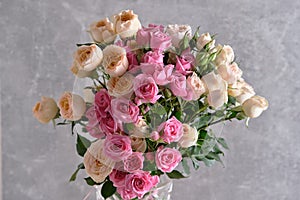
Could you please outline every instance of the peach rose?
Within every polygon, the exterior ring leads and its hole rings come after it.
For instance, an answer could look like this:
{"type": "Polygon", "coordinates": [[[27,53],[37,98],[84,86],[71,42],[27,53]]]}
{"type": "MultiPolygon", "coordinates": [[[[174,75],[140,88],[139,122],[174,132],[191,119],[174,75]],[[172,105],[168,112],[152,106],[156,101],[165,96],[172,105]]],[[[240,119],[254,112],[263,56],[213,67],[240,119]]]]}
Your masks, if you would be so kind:
{"type": "Polygon", "coordinates": [[[197,43],[196,45],[199,50],[203,49],[206,44],[210,43],[209,45],[209,49],[211,49],[215,47],[215,40],[212,39],[209,33],[203,33],[205,34],[201,34],[201,36],[197,39],[197,43]]]}
{"type": "Polygon", "coordinates": [[[120,77],[111,77],[107,83],[108,92],[110,95],[118,98],[119,97],[126,97],[130,98],[133,92],[133,82],[134,76],[128,73],[127,73],[120,77]]]}
{"type": "Polygon", "coordinates": [[[111,160],[106,156],[103,153],[103,146],[104,140],[99,140],[95,142],[91,144],[91,145],[87,150],[84,156],[84,160],[83,161],[85,168],[87,174],[97,183],[103,182],[106,178],[112,171],[114,167],[115,163],[115,162],[111,160]]]}
{"type": "Polygon", "coordinates": [[[114,16],[114,21],[115,29],[116,33],[118,33],[122,39],[134,36],[139,29],[141,28],[141,24],[138,18],[138,15],[134,14],[132,10],[125,10],[120,13],[114,16]]]}
{"type": "Polygon", "coordinates": [[[180,147],[187,148],[196,145],[198,138],[198,134],[197,129],[196,129],[192,127],[187,124],[183,124],[183,135],[179,141],[178,143],[180,147]]]}
{"type": "Polygon", "coordinates": [[[78,48],[74,55],[74,59],[73,64],[71,68],[71,72],[75,75],[80,78],[87,77],[91,75],[93,70],[95,70],[101,63],[103,58],[103,54],[101,49],[100,49],[97,45],[93,44],[89,46],[83,45],[79,47],[78,48]]]}
{"type": "Polygon", "coordinates": [[[63,118],[71,121],[75,121],[80,119],[84,114],[86,109],[86,104],[82,97],[78,96],[80,95],[73,94],[69,92],[65,92],[61,97],[58,103],[58,107],[60,108],[60,113],[63,118]]]}
{"type": "Polygon", "coordinates": [[[216,48],[217,51],[221,50],[220,51],[217,56],[215,60],[216,65],[219,66],[223,64],[227,65],[233,62],[234,58],[234,52],[230,45],[224,45],[223,47],[220,45],[219,44],[216,48]]]}
{"type": "Polygon", "coordinates": [[[192,94],[192,99],[195,100],[199,99],[202,94],[205,93],[206,89],[205,90],[205,86],[204,84],[195,72],[194,71],[191,77],[190,75],[187,79],[187,84],[189,89],[190,87],[192,91],[193,96],[192,94]]]}
{"type": "Polygon", "coordinates": [[[126,51],[124,48],[114,45],[108,45],[103,51],[103,62],[102,64],[106,73],[110,75],[112,77],[116,77],[120,76],[124,74],[128,68],[128,61],[126,55],[126,51]]]}
{"type": "Polygon", "coordinates": [[[218,72],[225,81],[229,84],[233,84],[242,77],[242,70],[238,67],[237,63],[233,62],[233,63],[228,65],[224,65],[224,64],[219,66],[217,70],[218,72]]]}
{"type": "Polygon", "coordinates": [[[239,102],[241,104],[248,99],[255,95],[255,92],[251,85],[250,85],[247,83],[242,79],[236,82],[236,83],[229,86],[228,91],[229,95],[230,95],[236,98],[237,102],[239,102]]]}
{"type": "Polygon", "coordinates": [[[41,99],[41,101],[36,103],[32,111],[34,116],[39,122],[43,123],[47,123],[51,120],[56,116],[58,112],[58,108],[56,103],[54,99],[49,97],[42,96],[41,99]]]}
{"type": "Polygon", "coordinates": [[[268,102],[264,97],[258,96],[254,96],[248,99],[242,104],[242,108],[246,116],[250,117],[251,118],[255,118],[261,115],[261,113],[267,109],[268,107],[268,102]]]}
{"type": "Polygon", "coordinates": [[[113,23],[108,20],[110,19],[106,18],[105,19],[95,22],[90,25],[90,29],[89,32],[91,35],[94,41],[96,42],[103,43],[101,42],[109,43],[113,42],[115,40],[116,36],[113,23]]]}

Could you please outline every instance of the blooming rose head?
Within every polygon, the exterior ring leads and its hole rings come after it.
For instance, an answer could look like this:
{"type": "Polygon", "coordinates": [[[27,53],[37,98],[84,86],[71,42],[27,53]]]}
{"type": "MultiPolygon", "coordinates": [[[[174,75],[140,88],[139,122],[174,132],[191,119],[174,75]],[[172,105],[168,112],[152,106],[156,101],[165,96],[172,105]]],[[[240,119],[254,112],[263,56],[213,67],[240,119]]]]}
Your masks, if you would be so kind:
{"type": "Polygon", "coordinates": [[[158,32],[163,32],[164,28],[162,25],[159,25],[149,24],[148,27],[143,27],[143,28],[138,30],[136,37],[136,41],[139,46],[144,46],[148,47],[150,42],[150,38],[152,33],[155,32],[160,31],[158,32]]]}
{"type": "Polygon", "coordinates": [[[192,60],[189,60],[184,57],[180,57],[176,56],[176,71],[184,75],[186,75],[192,72],[188,71],[192,68],[192,63],[191,65],[192,60]]]}
{"type": "Polygon", "coordinates": [[[116,163],[103,154],[103,140],[99,140],[95,142],[91,144],[91,145],[87,150],[84,156],[84,160],[83,161],[85,168],[87,174],[97,183],[103,182],[106,178],[112,171],[115,164],[116,163]]]}
{"type": "Polygon", "coordinates": [[[187,78],[187,93],[191,93],[191,95],[187,95],[191,97],[190,98],[189,100],[195,100],[199,99],[202,94],[206,91],[204,83],[201,80],[195,72],[193,72],[193,74],[187,78]]]}
{"type": "Polygon", "coordinates": [[[58,112],[58,108],[56,103],[54,99],[49,97],[46,97],[42,96],[41,99],[41,101],[36,103],[32,111],[34,116],[39,122],[43,123],[47,123],[51,120],[54,119],[58,112]]]}
{"type": "Polygon", "coordinates": [[[64,92],[64,94],[63,94],[58,102],[58,106],[60,110],[60,113],[63,118],[71,121],[75,121],[80,119],[84,114],[86,110],[86,104],[83,99],[83,98],[78,95],[70,93],[71,92],[64,92]]]}
{"type": "Polygon", "coordinates": [[[178,142],[183,135],[183,132],[182,123],[173,116],[165,122],[161,124],[158,128],[158,132],[161,134],[161,138],[167,143],[176,142],[178,142]]]}
{"type": "Polygon", "coordinates": [[[131,141],[129,137],[115,134],[116,135],[108,135],[104,142],[104,154],[111,159],[115,161],[120,161],[125,159],[132,154],[131,141]]]}
{"type": "Polygon", "coordinates": [[[163,64],[163,56],[164,58],[163,54],[159,53],[161,52],[156,51],[152,52],[154,51],[149,51],[147,52],[143,55],[143,56],[141,60],[142,63],[152,63],[163,64]]]}
{"type": "Polygon", "coordinates": [[[155,157],[155,161],[158,169],[162,171],[163,172],[172,172],[177,166],[182,159],[181,153],[177,150],[173,148],[168,148],[161,146],[160,146],[157,151],[155,157]]]}
{"type": "Polygon", "coordinates": [[[133,150],[139,152],[143,153],[145,152],[147,148],[147,144],[145,138],[138,137],[134,135],[132,135],[130,136],[131,142],[131,146],[133,150]]]}
{"type": "Polygon", "coordinates": [[[205,34],[201,34],[201,35],[197,40],[197,47],[199,50],[203,49],[205,45],[209,43],[209,49],[210,49],[214,48],[215,44],[215,40],[212,39],[209,33],[203,33],[205,34]]]}
{"type": "Polygon", "coordinates": [[[258,96],[254,96],[248,99],[242,104],[242,108],[246,116],[250,117],[251,118],[255,118],[260,116],[262,112],[266,110],[268,107],[268,102],[264,97],[258,96]]]}
{"type": "Polygon", "coordinates": [[[108,93],[112,96],[119,98],[120,97],[125,97],[130,98],[133,93],[133,82],[134,76],[129,73],[125,73],[123,76],[119,77],[113,77],[108,80],[107,85],[108,93]]]}
{"type": "Polygon", "coordinates": [[[171,45],[171,37],[166,34],[162,32],[158,31],[157,31],[150,34],[150,48],[154,49],[155,50],[160,52],[165,50],[169,48],[171,45]]]}
{"type": "Polygon", "coordinates": [[[227,65],[233,62],[234,58],[234,52],[230,45],[224,45],[223,47],[219,45],[219,46],[216,47],[216,50],[220,50],[220,51],[217,56],[215,60],[216,65],[219,66],[223,64],[227,65]]]}
{"type": "Polygon", "coordinates": [[[187,148],[196,145],[198,138],[198,134],[197,129],[188,125],[189,124],[183,124],[183,135],[179,141],[178,143],[180,147],[187,148]]]}
{"type": "Polygon", "coordinates": [[[175,96],[178,96],[183,97],[187,95],[186,86],[186,77],[180,73],[176,72],[172,74],[172,79],[170,83],[170,89],[175,96]]]}
{"type": "Polygon", "coordinates": [[[165,66],[160,65],[156,65],[155,70],[153,74],[153,77],[157,85],[166,85],[172,81],[172,74],[174,67],[174,65],[170,64],[165,66]]]}
{"type": "Polygon", "coordinates": [[[117,120],[124,123],[133,123],[137,121],[138,120],[139,110],[138,106],[137,106],[131,101],[125,98],[116,98],[111,101],[112,113],[113,117],[117,120]]]}
{"type": "Polygon", "coordinates": [[[158,94],[159,91],[157,86],[152,76],[144,74],[139,74],[141,75],[136,76],[133,83],[134,87],[134,91],[137,98],[143,103],[148,103],[148,102],[152,103],[156,103],[156,101],[161,97],[158,94]]]}
{"type": "Polygon", "coordinates": [[[100,127],[100,128],[105,135],[108,135],[115,134],[115,132],[119,129],[117,128],[122,128],[121,124],[119,124],[115,121],[110,112],[106,112],[105,114],[100,117],[98,117],[97,115],[100,127]]]}
{"type": "Polygon", "coordinates": [[[109,176],[109,179],[114,183],[112,184],[116,187],[125,187],[125,181],[126,175],[129,173],[122,170],[114,169],[113,170],[109,176]]]}
{"type": "Polygon", "coordinates": [[[190,26],[188,25],[179,25],[175,24],[173,25],[168,25],[166,29],[167,34],[171,37],[173,46],[177,48],[179,48],[180,41],[184,38],[185,34],[190,40],[192,36],[192,30],[190,26]]]}
{"type": "Polygon", "coordinates": [[[233,62],[232,64],[226,65],[220,65],[217,70],[218,72],[225,81],[229,84],[233,84],[237,82],[237,80],[241,79],[242,75],[242,70],[238,67],[237,63],[233,62]]]}
{"type": "Polygon", "coordinates": [[[114,21],[115,29],[116,33],[118,33],[122,39],[134,36],[139,29],[141,28],[141,24],[138,18],[138,15],[134,14],[132,10],[125,10],[120,13],[114,16],[114,21]]]}
{"type": "Polygon", "coordinates": [[[108,47],[107,45],[103,51],[103,60],[102,64],[106,73],[110,75],[112,77],[116,77],[120,76],[124,74],[128,68],[128,62],[125,49],[116,45],[109,45],[108,47]]]}
{"type": "Polygon", "coordinates": [[[90,26],[89,32],[94,41],[100,43],[104,42],[105,43],[109,43],[114,41],[116,37],[116,36],[113,23],[108,20],[110,19],[106,18],[105,19],[92,23],[90,26]]]}
{"type": "Polygon", "coordinates": [[[98,67],[101,63],[103,58],[103,54],[101,49],[97,46],[97,45],[93,44],[89,46],[83,45],[79,47],[78,48],[74,55],[74,59],[73,64],[71,68],[72,73],[78,77],[81,78],[86,77],[91,75],[92,71],[98,67]]]}
{"type": "Polygon", "coordinates": [[[98,118],[103,117],[107,114],[105,113],[111,110],[111,98],[108,93],[107,90],[103,89],[100,89],[95,95],[95,109],[97,110],[98,114],[98,118]]]}
{"type": "Polygon", "coordinates": [[[136,172],[137,172],[143,168],[143,164],[144,160],[143,153],[138,152],[134,152],[123,161],[124,163],[124,170],[126,170],[126,171],[131,173],[136,172]]]}
{"type": "Polygon", "coordinates": [[[248,99],[255,95],[255,92],[252,86],[247,83],[242,79],[235,83],[230,85],[228,89],[228,94],[236,98],[237,102],[239,102],[241,104],[247,100],[248,99]]]}

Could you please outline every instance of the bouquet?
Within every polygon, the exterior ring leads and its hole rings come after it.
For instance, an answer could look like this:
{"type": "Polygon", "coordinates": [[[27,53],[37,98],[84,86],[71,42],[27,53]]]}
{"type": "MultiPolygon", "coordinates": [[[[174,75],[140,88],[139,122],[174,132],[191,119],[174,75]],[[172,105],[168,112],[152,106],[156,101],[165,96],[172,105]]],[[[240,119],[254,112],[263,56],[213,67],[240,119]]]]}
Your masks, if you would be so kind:
{"type": "Polygon", "coordinates": [[[70,92],[64,92],[57,102],[49,97],[44,97],[33,107],[33,114],[41,123],[47,123],[52,120],[55,125],[71,125],[73,134],[77,136],[76,150],[78,154],[83,157],[83,161],[69,180],[74,181],[78,172],[83,168],[88,176],[85,180],[89,185],[102,185],[101,195],[105,198],[114,195],[126,200],[143,198],[147,196],[155,196],[155,189],[161,180],[162,175],[167,176],[172,179],[188,177],[190,172],[189,163],[197,170],[201,162],[210,167],[215,161],[222,162],[220,155],[224,155],[223,151],[228,148],[225,139],[214,134],[211,128],[214,124],[223,123],[234,119],[245,120],[247,125],[250,118],[257,118],[268,106],[267,99],[256,95],[253,89],[242,77],[242,71],[235,60],[233,49],[228,45],[215,45],[215,37],[207,33],[199,35],[199,27],[193,34],[191,27],[187,25],[170,25],[166,26],[150,24],[146,27],[142,27],[137,15],[130,10],[126,10],[110,18],[106,18],[91,24],[89,32],[94,42],[83,44],[77,44],[78,48],[75,53],[71,71],[76,77],[89,79],[91,84],[83,89],[84,98],[77,94],[70,92]],[[89,137],[79,133],[79,129],[89,137]]]}

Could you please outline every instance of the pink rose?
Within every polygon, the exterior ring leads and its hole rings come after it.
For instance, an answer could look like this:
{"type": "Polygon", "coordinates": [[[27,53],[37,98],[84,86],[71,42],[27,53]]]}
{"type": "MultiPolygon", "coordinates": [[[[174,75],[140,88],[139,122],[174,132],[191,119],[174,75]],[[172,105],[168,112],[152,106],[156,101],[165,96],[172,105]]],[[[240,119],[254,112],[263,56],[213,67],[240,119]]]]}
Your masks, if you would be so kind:
{"type": "Polygon", "coordinates": [[[143,55],[142,59],[142,63],[152,63],[163,64],[163,56],[164,58],[163,54],[162,54],[157,51],[149,51],[143,55]]]}
{"type": "Polygon", "coordinates": [[[86,112],[85,116],[88,118],[88,122],[90,126],[94,126],[98,125],[97,113],[96,110],[95,106],[91,106],[86,112]]]}
{"type": "Polygon", "coordinates": [[[102,89],[96,93],[95,96],[95,107],[99,115],[98,118],[101,117],[108,111],[110,111],[110,106],[111,98],[108,93],[107,90],[103,89],[102,89]]]}
{"type": "Polygon", "coordinates": [[[182,159],[181,153],[177,150],[173,148],[163,148],[163,146],[159,146],[158,151],[157,150],[155,158],[156,164],[159,170],[160,170],[163,172],[172,172],[177,166],[182,159]]]}
{"type": "Polygon", "coordinates": [[[137,56],[136,54],[131,51],[127,51],[126,55],[128,60],[129,66],[134,65],[138,65],[137,56]]]}
{"type": "Polygon", "coordinates": [[[182,123],[173,116],[172,117],[158,127],[158,131],[161,135],[161,136],[165,143],[178,142],[183,135],[183,130],[182,123]]]}
{"type": "Polygon", "coordinates": [[[186,75],[190,73],[192,72],[187,70],[190,70],[192,68],[191,61],[186,59],[185,57],[180,57],[176,56],[176,70],[180,73],[184,75],[186,75]]]}
{"type": "Polygon", "coordinates": [[[109,178],[113,183],[114,186],[117,187],[124,187],[125,185],[125,180],[126,176],[128,173],[121,170],[113,169],[114,170],[110,173],[109,178]]]}
{"type": "Polygon", "coordinates": [[[163,51],[167,49],[172,45],[171,41],[171,37],[164,33],[160,31],[156,31],[156,32],[151,33],[150,42],[150,48],[160,51],[163,51]]]}
{"type": "Polygon", "coordinates": [[[86,128],[86,129],[91,136],[95,138],[101,139],[101,138],[105,137],[105,135],[101,129],[100,129],[99,125],[93,126],[88,123],[85,128],[86,128]]]}
{"type": "Polygon", "coordinates": [[[161,67],[161,64],[155,63],[141,63],[140,68],[142,72],[142,73],[150,75],[154,75],[152,74],[156,71],[154,70],[159,67],[160,65],[161,67]]]}
{"type": "Polygon", "coordinates": [[[139,108],[129,100],[125,98],[116,98],[111,101],[111,104],[112,114],[115,119],[121,122],[128,123],[136,122],[138,118],[139,112],[139,108]]]}
{"type": "Polygon", "coordinates": [[[123,200],[130,200],[136,198],[137,196],[133,191],[127,190],[127,189],[126,185],[125,187],[117,187],[117,191],[120,195],[122,199],[123,200]]]}
{"type": "Polygon", "coordinates": [[[143,153],[138,152],[134,152],[123,161],[124,163],[124,170],[125,170],[131,173],[136,172],[143,168],[143,164],[144,160],[143,153]]]}
{"type": "Polygon", "coordinates": [[[125,159],[132,154],[131,141],[129,137],[128,136],[116,135],[108,135],[104,142],[104,151],[105,155],[115,161],[120,161],[125,159]]]}
{"type": "Polygon", "coordinates": [[[163,32],[164,27],[162,25],[158,26],[160,25],[149,24],[147,28],[145,27],[144,27],[141,29],[137,31],[136,40],[137,44],[141,46],[147,46],[149,45],[150,37],[150,33],[152,32],[159,31],[163,32]]]}
{"type": "Polygon", "coordinates": [[[153,72],[153,77],[155,81],[158,85],[165,85],[171,82],[172,78],[172,72],[175,66],[170,64],[165,66],[164,67],[159,65],[159,66],[156,67],[154,73],[153,72]]]}
{"type": "Polygon", "coordinates": [[[129,194],[129,197],[136,196],[140,199],[156,185],[159,181],[159,177],[155,175],[156,176],[151,176],[149,171],[139,171],[139,172],[135,172],[126,176],[125,183],[125,187],[122,189],[125,191],[122,192],[120,193],[122,198],[124,199],[128,199],[128,197],[127,195],[129,194]],[[126,196],[124,196],[124,192],[127,194],[126,196]]]}
{"type": "Polygon", "coordinates": [[[176,72],[172,74],[172,81],[170,83],[170,89],[175,96],[178,96],[183,97],[187,95],[186,88],[186,77],[180,73],[176,72]]]}
{"type": "Polygon", "coordinates": [[[158,95],[159,90],[153,78],[149,75],[143,74],[139,74],[134,80],[134,89],[136,97],[137,97],[137,101],[141,101],[137,104],[139,105],[139,103],[147,103],[149,102],[154,104],[161,96],[162,95],[158,95]]]}
{"type": "MultiPolygon", "coordinates": [[[[106,112],[105,115],[102,116],[104,117],[98,118],[100,127],[101,129],[105,134],[105,135],[114,134],[118,129],[118,125],[116,121],[115,123],[115,121],[110,113],[111,112],[106,112]]],[[[122,128],[120,124],[119,126],[121,128],[122,128]]]]}

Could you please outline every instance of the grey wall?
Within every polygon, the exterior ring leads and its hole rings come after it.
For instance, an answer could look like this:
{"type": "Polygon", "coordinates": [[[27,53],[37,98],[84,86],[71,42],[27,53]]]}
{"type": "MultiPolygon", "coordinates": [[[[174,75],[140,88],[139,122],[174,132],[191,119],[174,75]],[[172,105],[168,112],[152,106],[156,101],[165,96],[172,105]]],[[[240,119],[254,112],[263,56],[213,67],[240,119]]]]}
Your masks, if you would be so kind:
{"type": "MultiPolygon", "coordinates": [[[[32,0],[0,0],[0,33],[1,89],[3,200],[76,199],[81,200],[89,190],[81,179],[75,183],[69,184],[67,180],[81,159],[75,155],[74,137],[71,136],[69,127],[53,129],[51,124],[42,126],[31,115],[32,107],[42,94],[58,98],[64,90],[72,90],[74,78],[68,69],[71,63],[72,53],[75,49],[75,43],[90,41],[86,28],[91,22],[127,8],[135,9],[144,25],[150,22],[163,24],[176,23],[191,24],[195,29],[199,24],[203,32],[217,33],[217,41],[223,44],[230,44],[234,49],[245,77],[256,88],[256,92],[269,98],[270,108],[258,119],[250,122],[250,127],[246,128],[243,123],[228,123],[223,132],[232,150],[226,152],[225,168],[218,164],[210,168],[202,167],[192,177],[175,183],[173,199],[236,200],[292,200],[299,199],[300,193],[300,118],[299,111],[300,95],[299,38],[300,32],[299,21],[300,1],[286,0],[279,1],[269,0],[264,1],[258,0],[224,0],[182,1],[176,0],[134,1],[124,0],[96,1],[68,0],[54,1],[32,0]]],[[[83,172],[80,177],[85,177],[83,172]]]]}

